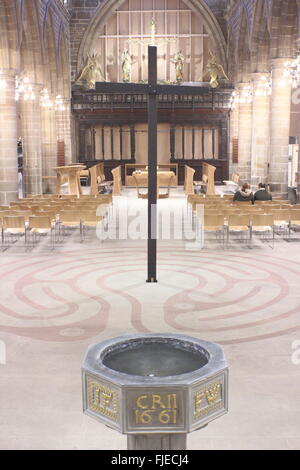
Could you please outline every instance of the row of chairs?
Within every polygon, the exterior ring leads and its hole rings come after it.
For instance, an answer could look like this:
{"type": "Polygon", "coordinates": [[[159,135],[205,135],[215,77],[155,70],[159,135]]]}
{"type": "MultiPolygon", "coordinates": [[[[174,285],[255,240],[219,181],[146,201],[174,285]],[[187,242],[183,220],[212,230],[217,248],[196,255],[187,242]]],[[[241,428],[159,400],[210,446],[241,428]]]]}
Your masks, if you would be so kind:
{"type": "Polygon", "coordinates": [[[31,216],[27,219],[23,216],[5,216],[0,219],[0,224],[2,236],[2,245],[7,246],[11,243],[24,236],[25,244],[36,244],[43,236],[50,235],[51,246],[52,244],[62,241],[69,229],[79,228],[81,241],[84,241],[86,230],[91,227],[95,228],[100,224],[104,217],[98,215],[93,212],[85,212],[84,214],[80,212],[74,213],[66,212],[61,214],[59,219],[54,220],[47,216],[31,216]]]}
{"type": "Polygon", "coordinates": [[[271,240],[274,247],[274,241],[275,233],[281,234],[289,239],[293,228],[300,229],[300,211],[299,209],[295,221],[293,218],[281,219],[276,218],[273,214],[234,214],[230,215],[226,218],[223,214],[208,214],[204,215],[204,219],[203,228],[204,232],[214,232],[217,238],[220,238],[225,244],[225,239],[228,244],[231,235],[235,237],[239,234],[241,236],[240,240],[245,240],[251,243],[253,238],[254,233],[259,236],[264,240],[271,240]]]}
{"type": "Polygon", "coordinates": [[[11,241],[14,241],[21,236],[24,236],[26,245],[31,242],[35,243],[44,235],[50,234],[50,238],[52,244],[63,239],[69,229],[79,228],[82,242],[84,240],[86,231],[90,227],[97,227],[107,214],[112,204],[112,195],[102,195],[98,197],[90,196],[84,196],[79,199],[73,196],[55,197],[57,196],[34,196],[11,203],[10,207],[0,207],[0,224],[2,236],[2,244],[5,245],[11,241]]]}

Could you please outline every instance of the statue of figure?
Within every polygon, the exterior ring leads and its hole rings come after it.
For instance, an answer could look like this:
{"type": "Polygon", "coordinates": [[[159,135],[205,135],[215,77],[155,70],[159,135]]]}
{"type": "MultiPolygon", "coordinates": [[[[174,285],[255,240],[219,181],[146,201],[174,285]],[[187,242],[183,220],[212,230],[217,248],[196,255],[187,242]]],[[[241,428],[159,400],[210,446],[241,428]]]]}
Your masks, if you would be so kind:
{"type": "Polygon", "coordinates": [[[217,63],[217,59],[215,54],[210,51],[210,56],[211,56],[202,77],[202,80],[208,72],[210,76],[210,86],[213,88],[217,88],[219,85],[218,79],[221,78],[229,79],[224,70],[223,66],[217,63]]]}
{"type": "Polygon", "coordinates": [[[180,51],[176,53],[173,59],[171,59],[171,62],[175,64],[176,76],[176,81],[178,84],[182,83],[183,79],[183,71],[184,61],[184,57],[181,51],[180,51]]]}
{"type": "Polygon", "coordinates": [[[98,61],[98,57],[96,53],[91,54],[93,55],[88,54],[85,64],[83,68],[75,82],[75,83],[79,83],[83,81],[85,82],[88,89],[95,89],[96,82],[104,82],[105,80],[104,76],[102,72],[98,61]]]}
{"type": "Polygon", "coordinates": [[[125,49],[122,54],[121,58],[122,70],[122,74],[123,82],[127,82],[126,83],[130,82],[131,76],[131,69],[132,65],[136,62],[132,62],[131,59],[131,57],[129,53],[128,49],[125,49]]]}

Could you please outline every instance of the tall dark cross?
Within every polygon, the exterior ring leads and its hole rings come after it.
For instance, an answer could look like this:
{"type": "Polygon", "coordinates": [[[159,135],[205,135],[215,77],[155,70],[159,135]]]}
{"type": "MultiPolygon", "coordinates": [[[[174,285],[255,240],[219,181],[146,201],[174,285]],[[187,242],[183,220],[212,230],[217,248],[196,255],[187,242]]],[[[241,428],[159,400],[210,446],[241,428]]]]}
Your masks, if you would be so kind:
{"type": "Polygon", "coordinates": [[[158,95],[199,95],[207,93],[207,88],[196,86],[168,85],[157,85],[157,46],[148,46],[148,84],[122,83],[116,83],[96,82],[96,92],[100,93],[115,94],[144,94],[148,96],[148,273],[147,282],[157,282],[157,99],[158,95]]]}

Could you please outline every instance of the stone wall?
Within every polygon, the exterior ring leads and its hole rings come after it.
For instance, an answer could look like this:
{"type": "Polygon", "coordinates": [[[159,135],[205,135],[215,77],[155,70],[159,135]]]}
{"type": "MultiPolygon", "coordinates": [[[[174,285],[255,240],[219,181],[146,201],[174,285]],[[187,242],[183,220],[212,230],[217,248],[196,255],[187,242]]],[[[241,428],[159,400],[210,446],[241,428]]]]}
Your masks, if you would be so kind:
{"type": "Polygon", "coordinates": [[[88,27],[96,12],[103,2],[103,0],[72,0],[71,7],[70,32],[71,38],[71,71],[72,81],[74,81],[76,77],[77,71],[77,66],[79,49],[85,33],[88,27]]]}

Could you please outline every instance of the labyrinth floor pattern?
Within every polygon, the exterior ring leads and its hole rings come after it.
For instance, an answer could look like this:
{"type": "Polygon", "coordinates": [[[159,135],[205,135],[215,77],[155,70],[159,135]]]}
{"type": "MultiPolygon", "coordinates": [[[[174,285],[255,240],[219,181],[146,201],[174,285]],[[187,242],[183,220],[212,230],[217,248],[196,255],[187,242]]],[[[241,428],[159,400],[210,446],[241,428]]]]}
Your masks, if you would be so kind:
{"type": "Polygon", "coordinates": [[[273,250],[266,245],[253,249],[218,249],[188,250],[181,242],[169,241],[159,243],[158,285],[147,284],[145,242],[129,242],[125,240],[98,244],[68,245],[62,250],[51,253],[16,253],[8,251],[0,255],[0,449],[126,449],[126,438],[82,415],[81,392],[81,363],[88,345],[112,337],[135,332],[179,332],[223,344],[230,367],[230,412],[204,429],[189,435],[188,444],[189,449],[300,449],[300,364],[295,363],[295,347],[300,348],[300,255],[297,243],[279,243],[273,250]]]}

